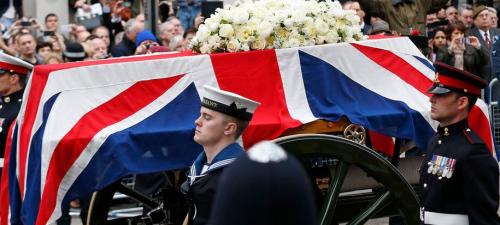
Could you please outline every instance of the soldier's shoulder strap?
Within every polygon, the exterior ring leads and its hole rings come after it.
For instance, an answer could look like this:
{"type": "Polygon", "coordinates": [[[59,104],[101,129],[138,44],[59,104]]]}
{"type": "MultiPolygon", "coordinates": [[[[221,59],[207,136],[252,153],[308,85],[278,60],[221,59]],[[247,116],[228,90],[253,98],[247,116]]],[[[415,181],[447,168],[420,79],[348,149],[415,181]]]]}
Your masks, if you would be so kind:
{"type": "Polygon", "coordinates": [[[484,141],[473,131],[469,128],[468,128],[463,131],[463,132],[466,138],[470,144],[484,144],[484,141]]]}

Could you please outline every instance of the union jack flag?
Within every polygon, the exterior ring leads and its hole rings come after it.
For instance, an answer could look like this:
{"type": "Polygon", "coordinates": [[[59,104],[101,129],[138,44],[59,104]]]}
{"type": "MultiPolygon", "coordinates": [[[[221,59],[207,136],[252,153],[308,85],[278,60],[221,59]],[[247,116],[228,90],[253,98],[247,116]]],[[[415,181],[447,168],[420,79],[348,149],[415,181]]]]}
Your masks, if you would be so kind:
{"type": "MultiPolygon", "coordinates": [[[[54,224],[61,214],[61,205],[73,199],[100,189],[128,174],[149,172],[189,167],[202,148],[191,140],[194,133],[194,120],[199,116],[201,86],[208,85],[234,92],[262,103],[255,113],[250,125],[243,135],[243,144],[247,147],[261,140],[274,139],[286,130],[320,119],[335,121],[344,116],[354,123],[388,136],[412,140],[423,150],[438,124],[430,119],[430,103],[426,91],[432,84],[434,74],[432,65],[406,37],[405,37],[329,45],[225,54],[197,55],[186,53],[151,55],[35,67],[25,91],[23,106],[17,120],[11,129],[11,138],[7,152],[0,197],[0,225],[15,224],[33,225],[54,224]]],[[[487,106],[479,100],[470,117],[470,127],[478,133],[493,151],[487,106]]]]}

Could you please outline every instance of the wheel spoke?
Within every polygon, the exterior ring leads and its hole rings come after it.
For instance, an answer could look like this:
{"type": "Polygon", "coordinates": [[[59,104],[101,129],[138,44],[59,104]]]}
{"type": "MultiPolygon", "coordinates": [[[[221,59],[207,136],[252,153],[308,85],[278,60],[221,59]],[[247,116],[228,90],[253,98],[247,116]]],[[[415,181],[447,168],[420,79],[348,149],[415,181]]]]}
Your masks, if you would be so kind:
{"type": "Polygon", "coordinates": [[[348,170],[351,164],[343,161],[339,161],[336,167],[331,168],[331,172],[334,174],[331,180],[328,192],[324,202],[320,216],[320,225],[330,225],[332,221],[334,214],[337,201],[340,191],[348,170]]]}
{"type": "Polygon", "coordinates": [[[378,212],[381,210],[391,202],[391,198],[390,191],[385,191],[384,193],[379,196],[359,214],[352,219],[348,224],[349,225],[356,225],[363,224],[367,221],[378,212]]]}

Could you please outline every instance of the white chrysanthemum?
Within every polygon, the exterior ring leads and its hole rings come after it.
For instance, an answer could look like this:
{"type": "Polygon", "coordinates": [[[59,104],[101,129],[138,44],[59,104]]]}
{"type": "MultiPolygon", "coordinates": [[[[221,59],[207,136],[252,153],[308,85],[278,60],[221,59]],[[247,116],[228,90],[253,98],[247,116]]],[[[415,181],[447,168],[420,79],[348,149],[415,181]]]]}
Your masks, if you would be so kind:
{"type": "Polygon", "coordinates": [[[325,20],[319,19],[314,22],[314,23],[316,30],[318,33],[318,34],[322,35],[326,34],[329,30],[329,25],[324,21],[325,20]]]}
{"type": "Polygon", "coordinates": [[[198,30],[196,34],[196,38],[201,42],[205,42],[208,38],[210,36],[210,32],[208,28],[207,28],[205,24],[201,24],[203,25],[200,25],[198,30]]]}
{"type": "Polygon", "coordinates": [[[283,161],[287,159],[287,155],[286,153],[281,147],[274,143],[269,141],[264,141],[255,145],[251,148],[248,150],[247,154],[250,160],[255,161],[260,163],[279,162],[283,161]]]}

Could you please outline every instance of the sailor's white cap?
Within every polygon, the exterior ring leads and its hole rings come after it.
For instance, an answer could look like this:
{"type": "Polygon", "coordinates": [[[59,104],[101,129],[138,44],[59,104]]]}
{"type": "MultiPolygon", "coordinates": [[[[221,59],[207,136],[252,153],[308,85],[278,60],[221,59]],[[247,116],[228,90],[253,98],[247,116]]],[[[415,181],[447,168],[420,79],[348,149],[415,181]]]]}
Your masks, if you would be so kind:
{"type": "Polygon", "coordinates": [[[250,121],[256,109],[260,104],[260,103],[250,99],[244,97],[234,93],[222,90],[209,86],[204,86],[205,90],[202,97],[202,106],[234,117],[246,121],[250,121]]]}

